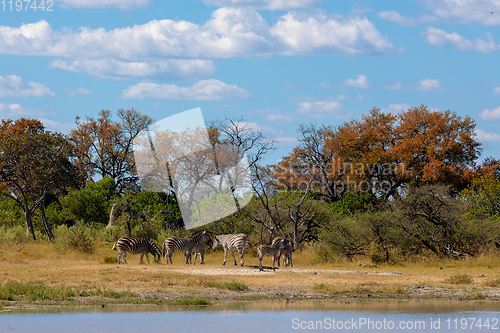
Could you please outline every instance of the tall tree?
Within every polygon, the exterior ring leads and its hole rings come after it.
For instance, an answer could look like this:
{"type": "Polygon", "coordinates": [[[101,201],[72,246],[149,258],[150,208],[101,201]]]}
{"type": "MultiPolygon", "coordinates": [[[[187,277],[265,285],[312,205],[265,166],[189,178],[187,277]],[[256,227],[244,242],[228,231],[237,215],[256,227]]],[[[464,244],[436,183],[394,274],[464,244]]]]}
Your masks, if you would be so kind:
{"type": "Polygon", "coordinates": [[[133,152],[133,141],[140,132],[152,124],[153,120],[148,115],[142,115],[135,107],[127,110],[121,109],[117,112],[119,121],[112,120],[112,116],[110,110],[102,110],[99,114],[99,118],[88,117],[84,120],[78,117],[76,119],[77,128],[71,132],[71,139],[75,147],[76,153],[76,164],[82,168],[85,172],[87,180],[93,181],[95,177],[102,178],[106,176],[115,179],[115,191],[122,193],[125,190],[137,190],[137,184],[138,178],[136,174],[133,152]]]}
{"type": "Polygon", "coordinates": [[[45,217],[44,210],[45,200],[48,194],[69,184],[76,178],[76,171],[70,161],[72,154],[72,147],[66,137],[62,134],[46,131],[43,124],[39,120],[22,118],[16,121],[10,120],[2,120],[0,127],[0,181],[2,185],[1,194],[14,200],[22,210],[24,214],[27,230],[36,240],[32,219],[33,214],[37,208],[41,208],[42,214],[42,221],[49,240],[53,238],[48,222],[45,217]]]}

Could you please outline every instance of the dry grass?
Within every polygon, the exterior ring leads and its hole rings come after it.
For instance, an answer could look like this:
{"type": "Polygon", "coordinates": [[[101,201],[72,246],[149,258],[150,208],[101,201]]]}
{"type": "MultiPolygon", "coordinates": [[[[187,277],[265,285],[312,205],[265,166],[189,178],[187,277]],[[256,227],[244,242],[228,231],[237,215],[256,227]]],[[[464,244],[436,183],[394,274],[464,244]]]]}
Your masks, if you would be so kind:
{"type": "MultiPolygon", "coordinates": [[[[114,260],[118,254],[107,244],[96,244],[94,253],[84,253],[58,248],[44,242],[29,242],[18,245],[0,243],[0,285],[4,286],[8,283],[43,285],[52,288],[57,288],[76,297],[107,297],[100,290],[121,295],[124,302],[134,301],[163,302],[168,299],[183,299],[187,302],[201,303],[224,299],[292,297],[451,297],[468,299],[477,298],[499,298],[500,264],[499,256],[487,256],[465,260],[445,260],[408,262],[391,265],[380,265],[366,264],[366,257],[351,261],[346,259],[333,263],[318,263],[313,250],[296,251],[293,256],[294,268],[278,268],[275,273],[269,269],[271,262],[264,261],[265,272],[259,272],[257,266],[258,259],[249,255],[245,256],[245,267],[234,266],[232,257],[229,253],[226,266],[222,266],[223,251],[208,251],[205,257],[205,265],[186,265],[183,253],[173,253],[174,265],[167,265],[163,259],[161,263],[139,264],[139,255],[128,255],[128,265],[118,265],[114,260]],[[450,284],[450,277],[464,275],[472,277],[470,283],[450,284]]],[[[15,290],[10,293],[10,299],[15,299],[15,290]]]]}

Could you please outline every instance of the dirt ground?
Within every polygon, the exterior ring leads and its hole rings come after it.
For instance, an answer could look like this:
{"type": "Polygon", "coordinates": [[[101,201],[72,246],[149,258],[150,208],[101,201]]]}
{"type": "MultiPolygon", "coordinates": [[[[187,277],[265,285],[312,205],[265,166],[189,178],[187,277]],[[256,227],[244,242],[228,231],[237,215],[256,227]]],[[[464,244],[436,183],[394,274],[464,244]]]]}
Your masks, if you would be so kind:
{"type": "Polygon", "coordinates": [[[84,305],[127,304],[152,304],[167,305],[171,303],[190,302],[205,304],[216,304],[227,301],[282,300],[320,300],[331,301],[381,299],[451,299],[463,301],[500,301],[500,266],[497,259],[491,257],[469,261],[442,261],[393,265],[376,265],[362,261],[348,261],[337,264],[315,264],[304,254],[294,262],[294,267],[279,267],[273,272],[270,258],[264,261],[264,271],[259,271],[257,258],[247,256],[243,267],[233,265],[231,257],[225,266],[220,265],[224,254],[217,252],[208,254],[205,259],[206,265],[185,265],[182,254],[174,253],[174,264],[146,262],[139,264],[139,255],[127,255],[129,264],[118,264],[109,259],[116,259],[116,252],[106,248],[90,254],[58,250],[49,245],[12,246],[0,243],[0,288],[0,307],[80,304],[84,305]],[[68,287],[73,289],[72,297],[34,298],[26,293],[2,298],[8,283],[41,285],[48,288],[68,287]]]}

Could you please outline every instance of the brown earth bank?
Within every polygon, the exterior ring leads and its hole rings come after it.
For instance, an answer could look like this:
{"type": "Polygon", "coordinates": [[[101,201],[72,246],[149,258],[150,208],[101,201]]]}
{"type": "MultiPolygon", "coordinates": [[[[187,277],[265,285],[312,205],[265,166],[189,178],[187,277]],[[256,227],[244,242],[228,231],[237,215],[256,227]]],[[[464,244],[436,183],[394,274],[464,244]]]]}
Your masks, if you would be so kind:
{"type": "Polygon", "coordinates": [[[53,245],[36,242],[23,244],[0,244],[0,307],[4,309],[28,307],[42,308],[49,306],[107,306],[119,304],[182,305],[215,305],[226,302],[277,301],[293,302],[307,300],[318,300],[332,302],[349,302],[357,300],[399,300],[430,299],[498,302],[500,298],[500,267],[498,257],[490,255],[464,260],[439,259],[391,264],[374,264],[367,262],[367,258],[341,261],[334,264],[323,264],[316,262],[311,252],[303,251],[294,253],[294,267],[280,267],[273,271],[271,267],[272,260],[268,257],[264,259],[264,272],[258,269],[258,259],[250,255],[246,256],[244,267],[235,266],[230,253],[226,265],[222,266],[223,255],[222,251],[206,254],[206,265],[186,265],[182,253],[173,253],[174,265],[150,262],[139,265],[139,255],[127,255],[128,264],[119,265],[115,262],[117,253],[104,245],[91,254],[59,249],[53,245]]]}

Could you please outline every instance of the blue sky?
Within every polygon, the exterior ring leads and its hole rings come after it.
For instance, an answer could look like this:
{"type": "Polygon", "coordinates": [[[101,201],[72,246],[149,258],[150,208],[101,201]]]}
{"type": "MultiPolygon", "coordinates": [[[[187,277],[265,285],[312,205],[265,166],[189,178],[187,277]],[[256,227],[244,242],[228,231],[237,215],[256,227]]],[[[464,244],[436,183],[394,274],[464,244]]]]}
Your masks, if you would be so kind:
{"type": "Polygon", "coordinates": [[[398,112],[405,108],[424,104],[434,109],[451,110],[462,116],[471,116],[477,123],[477,137],[484,149],[481,158],[492,156],[500,159],[500,68],[498,58],[500,50],[500,2],[496,0],[409,0],[393,1],[365,0],[356,2],[335,0],[55,0],[48,11],[50,0],[44,2],[45,10],[41,9],[41,0],[36,1],[38,10],[33,9],[34,0],[23,2],[23,8],[17,12],[16,1],[2,0],[0,4],[0,118],[29,117],[41,119],[49,130],[67,133],[74,127],[75,117],[96,116],[101,109],[115,110],[134,107],[157,120],[200,106],[206,119],[243,117],[248,126],[263,130],[265,135],[276,138],[278,150],[270,156],[269,164],[288,153],[296,144],[297,126],[309,123],[339,125],[361,115],[375,106],[389,112],[398,112]]]}

